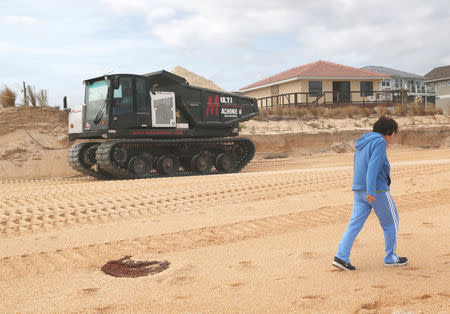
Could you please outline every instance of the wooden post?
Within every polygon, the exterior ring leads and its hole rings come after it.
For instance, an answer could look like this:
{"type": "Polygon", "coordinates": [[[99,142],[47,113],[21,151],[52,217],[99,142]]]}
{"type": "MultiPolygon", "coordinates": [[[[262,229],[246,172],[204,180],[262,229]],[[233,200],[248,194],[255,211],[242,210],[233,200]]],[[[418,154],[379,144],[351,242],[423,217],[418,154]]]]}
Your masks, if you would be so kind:
{"type": "Polygon", "coordinates": [[[27,98],[26,87],[25,81],[23,81],[23,85],[24,99],[24,106],[28,106],[28,102],[27,98]]]}

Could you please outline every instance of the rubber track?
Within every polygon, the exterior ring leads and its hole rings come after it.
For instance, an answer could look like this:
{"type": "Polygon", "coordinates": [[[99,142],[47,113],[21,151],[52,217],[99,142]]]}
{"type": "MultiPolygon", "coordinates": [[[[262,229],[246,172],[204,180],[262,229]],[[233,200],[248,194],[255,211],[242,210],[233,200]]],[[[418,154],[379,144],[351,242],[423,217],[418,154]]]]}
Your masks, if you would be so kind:
{"type": "MultiPolygon", "coordinates": [[[[119,146],[129,148],[134,145],[140,145],[143,147],[153,146],[155,148],[159,146],[175,146],[181,144],[200,144],[205,146],[212,145],[218,145],[231,146],[236,144],[243,145],[243,149],[245,153],[239,161],[234,172],[238,172],[244,168],[252,159],[255,153],[255,148],[253,143],[247,138],[211,138],[209,139],[178,139],[150,140],[146,139],[109,141],[100,144],[96,152],[96,158],[99,166],[113,176],[120,179],[135,179],[139,177],[127,170],[119,168],[117,164],[110,159],[111,152],[114,147],[119,146]]],[[[192,171],[182,170],[178,170],[174,176],[203,175],[192,171]]],[[[168,176],[157,172],[152,172],[145,178],[167,177],[168,176]]],[[[221,173],[214,168],[209,174],[221,173]]]]}
{"type": "Polygon", "coordinates": [[[71,167],[75,170],[83,174],[99,179],[112,179],[111,175],[101,169],[97,172],[87,167],[81,162],[80,155],[81,149],[86,146],[93,143],[79,143],[72,146],[68,151],[68,162],[71,167]]]}

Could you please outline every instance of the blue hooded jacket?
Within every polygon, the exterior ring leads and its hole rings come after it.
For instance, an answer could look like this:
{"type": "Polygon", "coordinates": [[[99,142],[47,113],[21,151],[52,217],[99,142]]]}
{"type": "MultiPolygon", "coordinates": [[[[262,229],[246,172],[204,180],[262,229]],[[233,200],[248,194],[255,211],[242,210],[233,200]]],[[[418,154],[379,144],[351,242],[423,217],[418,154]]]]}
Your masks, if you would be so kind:
{"type": "Polygon", "coordinates": [[[375,196],[377,192],[385,192],[390,190],[389,187],[391,182],[390,175],[390,165],[386,153],[387,143],[381,134],[377,132],[370,132],[365,134],[356,141],[354,160],[353,177],[353,185],[352,190],[356,191],[360,190],[367,191],[367,195],[371,195],[375,196]]]}

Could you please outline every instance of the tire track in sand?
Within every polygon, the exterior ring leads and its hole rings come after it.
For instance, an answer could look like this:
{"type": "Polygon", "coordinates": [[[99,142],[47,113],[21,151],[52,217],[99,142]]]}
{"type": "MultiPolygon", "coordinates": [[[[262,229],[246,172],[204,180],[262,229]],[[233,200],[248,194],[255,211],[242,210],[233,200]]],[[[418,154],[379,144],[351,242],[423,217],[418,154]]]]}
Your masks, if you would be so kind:
{"type": "MultiPolygon", "coordinates": [[[[338,206],[327,206],[311,210],[238,222],[171,233],[97,244],[61,249],[54,251],[3,257],[0,261],[0,280],[7,280],[13,278],[42,274],[51,272],[78,269],[96,270],[107,261],[131,254],[162,254],[173,251],[180,251],[230,243],[280,234],[321,226],[346,222],[351,212],[351,203],[338,206]]],[[[397,205],[402,211],[413,211],[447,204],[450,200],[450,189],[441,189],[397,197],[397,205]]]]}
{"type": "Polygon", "coordinates": [[[309,174],[294,172],[288,172],[273,174],[239,176],[239,181],[232,175],[219,182],[212,180],[199,180],[189,186],[183,183],[166,186],[167,179],[161,186],[149,181],[131,181],[103,182],[98,186],[90,187],[96,190],[94,195],[87,193],[78,194],[78,186],[74,187],[74,191],[58,194],[48,192],[39,194],[33,191],[28,195],[10,195],[6,192],[0,205],[0,234],[5,236],[18,235],[32,231],[39,231],[61,226],[91,222],[99,222],[112,221],[129,217],[137,217],[156,216],[178,211],[193,211],[223,203],[234,204],[246,201],[253,201],[271,198],[275,195],[282,197],[301,194],[327,187],[344,186],[350,178],[344,170],[339,173],[330,175],[326,173],[309,174]]]}
{"type": "MultiPolygon", "coordinates": [[[[109,181],[100,181],[92,180],[80,182],[78,177],[66,184],[58,180],[32,180],[28,183],[18,183],[0,184],[0,235],[4,237],[17,236],[25,233],[46,231],[50,229],[71,225],[115,221],[129,218],[150,217],[181,211],[195,211],[219,204],[235,204],[248,201],[256,201],[304,194],[310,192],[345,187],[351,185],[351,171],[346,167],[330,170],[325,168],[309,170],[289,170],[273,172],[239,174],[218,176],[171,178],[143,180],[109,181]]],[[[394,176],[402,176],[412,173],[416,176],[436,174],[448,172],[448,163],[437,163],[433,162],[409,165],[400,165],[392,170],[394,176]]]]}

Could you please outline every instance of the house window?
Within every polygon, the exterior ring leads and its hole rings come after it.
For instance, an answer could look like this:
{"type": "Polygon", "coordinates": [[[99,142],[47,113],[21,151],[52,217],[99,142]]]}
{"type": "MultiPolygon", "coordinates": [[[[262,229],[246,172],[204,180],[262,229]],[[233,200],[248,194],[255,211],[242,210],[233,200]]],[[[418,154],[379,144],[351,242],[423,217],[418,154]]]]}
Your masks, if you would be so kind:
{"type": "Polygon", "coordinates": [[[395,88],[402,88],[403,82],[403,80],[401,79],[395,79],[395,88]]]}
{"type": "Polygon", "coordinates": [[[450,81],[447,81],[447,86],[450,86],[450,81]]]}
{"type": "Polygon", "coordinates": [[[321,96],[322,94],[322,81],[309,81],[309,96],[321,96]]]}
{"type": "Polygon", "coordinates": [[[360,96],[363,97],[372,96],[373,94],[373,82],[371,81],[361,81],[360,84],[360,96]]]}
{"type": "Polygon", "coordinates": [[[389,87],[390,85],[390,80],[383,80],[381,84],[382,86],[389,87]]]}

